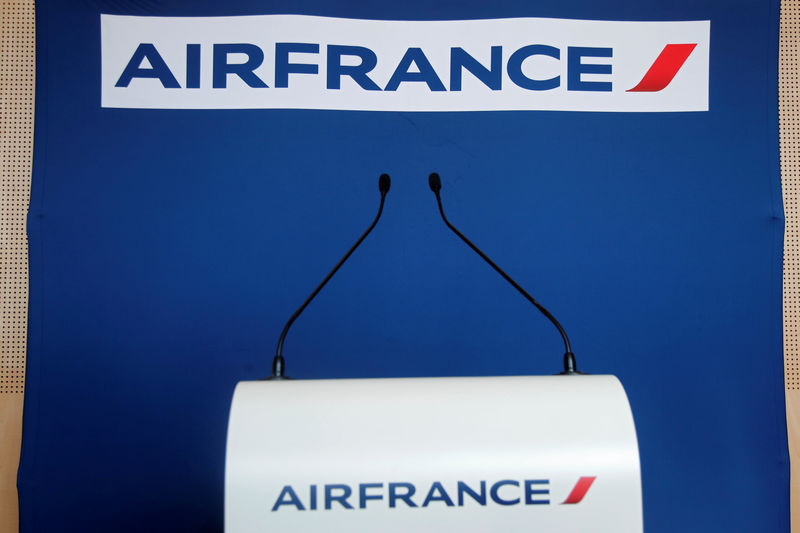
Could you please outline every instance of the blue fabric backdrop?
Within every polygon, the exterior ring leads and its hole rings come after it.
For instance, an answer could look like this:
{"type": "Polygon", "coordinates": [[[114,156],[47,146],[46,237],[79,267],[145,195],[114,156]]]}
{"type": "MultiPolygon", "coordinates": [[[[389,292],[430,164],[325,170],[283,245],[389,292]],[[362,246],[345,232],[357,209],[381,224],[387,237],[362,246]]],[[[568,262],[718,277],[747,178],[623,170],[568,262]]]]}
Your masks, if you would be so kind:
{"type": "Polygon", "coordinates": [[[788,531],[788,467],[782,382],[781,267],[783,221],[779,174],[777,111],[778,2],[761,0],[609,1],[580,0],[427,2],[231,1],[37,1],[37,83],[34,176],[29,224],[31,285],[29,354],[20,483],[23,531],[217,531],[221,529],[226,418],[234,383],[266,376],[277,336],[287,317],[366,226],[377,208],[377,175],[388,171],[394,182],[380,226],[295,325],[286,344],[288,373],[296,378],[541,374],[560,370],[560,340],[547,322],[442,225],[425,178],[434,169],[443,176],[445,201],[452,220],[559,317],[570,333],[582,369],[618,375],[627,389],[636,421],[641,454],[646,532],[788,531]],[[423,113],[268,110],[198,111],[101,109],[99,13],[183,16],[294,13],[373,19],[463,19],[525,16],[616,20],[711,20],[710,111],[693,113],[484,112],[423,113]]]}

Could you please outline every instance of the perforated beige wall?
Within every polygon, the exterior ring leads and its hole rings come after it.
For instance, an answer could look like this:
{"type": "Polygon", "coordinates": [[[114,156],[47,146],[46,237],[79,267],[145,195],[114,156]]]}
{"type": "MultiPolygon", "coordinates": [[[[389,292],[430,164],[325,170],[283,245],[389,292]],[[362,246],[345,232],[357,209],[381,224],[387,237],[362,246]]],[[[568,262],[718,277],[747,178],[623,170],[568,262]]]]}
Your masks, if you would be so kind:
{"type": "Polygon", "coordinates": [[[35,37],[34,0],[0,0],[0,18],[2,30],[0,37],[0,295],[0,471],[0,533],[18,532],[18,510],[16,486],[16,476],[19,459],[25,371],[28,295],[28,262],[25,224],[30,193],[33,134],[35,37]]]}
{"type": "Polygon", "coordinates": [[[780,121],[781,165],[784,206],[786,221],[784,253],[784,315],[785,381],[787,390],[800,390],[800,339],[798,335],[800,328],[800,229],[798,223],[800,196],[800,101],[798,92],[800,88],[800,77],[797,69],[800,50],[800,1],[783,1],[781,8],[779,101],[780,121]]]}
{"type": "Polygon", "coordinates": [[[784,347],[787,424],[791,464],[791,498],[792,532],[800,532],[800,384],[800,73],[798,69],[800,54],[800,0],[783,0],[781,4],[780,28],[779,103],[781,171],[786,227],[785,231],[783,292],[784,298],[784,347]]]}
{"type": "Polygon", "coordinates": [[[22,393],[24,389],[27,315],[27,243],[25,226],[30,190],[32,151],[34,82],[34,31],[33,2],[2,0],[2,43],[0,51],[0,69],[2,73],[0,84],[0,115],[2,119],[0,147],[0,170],[2,177],[0,212],[0,242],[2,246],[2,335],[0,340],[3,356],[0,372],[0,393],[22,393]]]}

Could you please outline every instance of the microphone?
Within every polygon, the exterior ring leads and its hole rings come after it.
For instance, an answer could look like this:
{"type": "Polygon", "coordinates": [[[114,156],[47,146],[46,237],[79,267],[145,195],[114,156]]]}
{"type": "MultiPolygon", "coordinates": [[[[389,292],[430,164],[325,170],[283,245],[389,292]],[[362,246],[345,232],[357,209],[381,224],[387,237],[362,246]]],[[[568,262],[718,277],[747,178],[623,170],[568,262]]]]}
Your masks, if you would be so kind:
{"type": "Polygon", "coordinates": [[[288,320],[283,329],[278,341],[276,353],[273,360],[271,377],[267,378],[276,380],[289,379],[285,375],[285,362],[282,354],[284,341],[289,329],[294,322],[303,311],[350,256],[369,234],[376,225],[381,216],[386,196],[390,188],[391,182],[389,175],[384,173],[380,175],[379,180],[380,202],[378,211],[376,217],[366,230],[303,303],[288,320]]]}
{"type": "Polygon", "coordinates": [[[558,330],[562,338],[565,347],[564,362],[564,369],[560,374],[564,375],[581,374],[577,369],[576,359],[571,347],[568,337],[563,327],[553,315],[543,306],[538,302],[486,255],[454,226],[450,222],[446,217],[443,208],[440,193],[442,186],[440,177],[436,172],[429,175],[429,186],[434,193],[438,204],[439,211],[446,225],[462,240],[518,291],[540,311],[558,330]]]}

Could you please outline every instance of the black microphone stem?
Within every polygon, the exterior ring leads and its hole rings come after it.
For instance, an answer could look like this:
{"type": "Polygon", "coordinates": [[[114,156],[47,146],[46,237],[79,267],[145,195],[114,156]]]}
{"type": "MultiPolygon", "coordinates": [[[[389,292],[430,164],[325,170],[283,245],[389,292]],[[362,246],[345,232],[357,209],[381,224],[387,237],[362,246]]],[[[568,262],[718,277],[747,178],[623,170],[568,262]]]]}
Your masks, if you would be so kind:
{"type": "Polygon", "coordinates": [[[463,241],[530,302],[556,327],[562,338],[565,347],[564,362],[564,370],[561,374],[573,374],[578,373],[577,369],[576,360],[573,352],[566,332],[563,327],[555,317],[542,305],[537,301],[463,234],[448,220],[444,212],[440,194],[441,183],[438,175],[432,174],[429,179],[430,186],[435,195],[440,213],[446,225],[463,241]]]}
{"type": "Polygon", "coordinates": [[[285,325],[279,338],[277,346],[276,354],[273,360],[272,369],[272,379],[285,379],[284,371],[285,363],[282,355],[284,340],[292,324],[350,256],[375,227],[381,216],[390,182],[388,175],[384,174],[380,176],[379,185],[381,195],[379,208],[376,217],[366,230],[355,243],[300,306],[289,319],[285,325]]]}

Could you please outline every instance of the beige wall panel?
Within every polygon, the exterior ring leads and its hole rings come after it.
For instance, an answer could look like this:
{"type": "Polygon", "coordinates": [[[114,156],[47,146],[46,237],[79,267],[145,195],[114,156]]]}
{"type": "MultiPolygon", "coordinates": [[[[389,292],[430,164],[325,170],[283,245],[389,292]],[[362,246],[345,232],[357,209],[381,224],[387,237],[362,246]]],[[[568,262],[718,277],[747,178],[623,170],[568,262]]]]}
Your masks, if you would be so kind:
{"type": "Polygon", "coordinates": [[[783,294],[784,308],[784,350],[787,423],[791,469],[791,502],[792,532],[800,533],[800,449],[800,219],[800,93],[800,73],[798,69],[798,57],[800,53],[800,0],[783,0],[781,4],[780,30],[779,103],[781,176],[786,223],[785,232],[783,294]]]}
{"type": "MultiPolygon", "coordinates": [[[[796,389],[786,390],[787,404],[787,422],[789,434],[790,452],[791,459],[795,459],[800,451],[800,390],[796,389]]],[[[800,477],[796,463],[798,461],[792,461],[790,491],[791,489],[791,508],[792,530],[793,533],[800,531],[800,522],[798,514],[800,507],[798,504],[798,496],[800,496],[800,477]]]]}
{"type": "Polygon", "coordinates": [[[16,484],[16,477],[19,458],[22,420],[23,394],[4,394],[0,399],[0,481],[0,533],[16,533],[18,529],[18,502],[16,484]]]}
{"type": "Polygon", "coordinates": [[[29,202],[33,140],[35,33],[34,0],[0,0],[0,147],[0,502],[0,533],[18,532],[18,503],[16,481],[21,442],[22,413],[25,376],[28,294],[28,261],[25,223],[29,202]]]}

